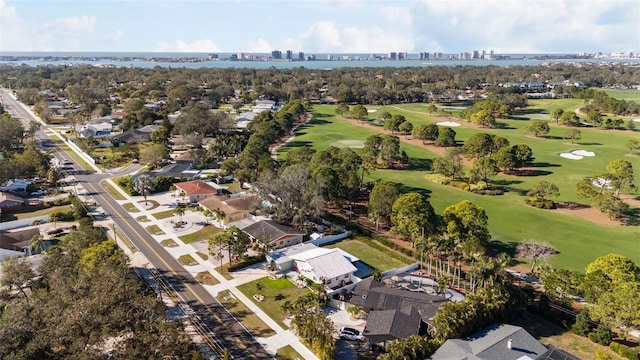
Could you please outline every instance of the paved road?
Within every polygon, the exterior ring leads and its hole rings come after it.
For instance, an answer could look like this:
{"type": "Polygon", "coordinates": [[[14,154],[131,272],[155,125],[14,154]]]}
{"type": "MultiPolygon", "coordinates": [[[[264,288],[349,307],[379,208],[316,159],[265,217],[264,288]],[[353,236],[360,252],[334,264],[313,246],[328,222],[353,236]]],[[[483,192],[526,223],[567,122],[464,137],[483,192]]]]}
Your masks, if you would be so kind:
{"type": "MultiPolygon", "coordinates": [[[[72,157],[60,148],[56,153],[57,157],[63,161],[69,161],[73,164],[73,168],[70,172],[112,219],[118,227],[145,256],[155,268],[175,290],[178,295],[193,311],[210,332],[211,337],[222,347],[227,349],[232,357],[238,359],[252,358],[257,359],[273,359],[244,327],[232,317],[230,313],[193,278],[162,246],[111,197],[99,184],[106,176],[85,171],[72,157]]],[[[2,101],[14,117],[18,118],[25,124],[36,120],[17,102],[3,91],[0,95],[2,101]]],[[[55,143],[51,144],[51,139],[41,129],[35,136],[42,144],[55,147],[55,143]]]]}

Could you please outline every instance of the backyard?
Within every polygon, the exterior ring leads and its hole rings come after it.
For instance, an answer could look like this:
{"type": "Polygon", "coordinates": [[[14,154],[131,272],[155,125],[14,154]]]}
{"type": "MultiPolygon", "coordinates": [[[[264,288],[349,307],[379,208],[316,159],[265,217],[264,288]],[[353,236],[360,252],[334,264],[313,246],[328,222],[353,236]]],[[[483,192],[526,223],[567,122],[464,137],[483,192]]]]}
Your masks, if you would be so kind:
{"type": "Polygon", "coordinates": [[[358,258],[368,265],[381,272],[397,268],[403,267],[416,261],[413,260],[398,254],[398,258],[390,256],[389,254],[374,248],[370,246],[358,239],[346,239],[336,243],[328,245],[329,248],[339,248],[358,258]]]}
{"type": "Polygon", "coordinates": [[[282,321],[286,318],[280,307],[287,301],[292,302],[309,290],[305,288],[298,288],[286,278],[282,278],[274,280],[266,277],[247,283],[241,285],[237,287],[240,291],[258,306],[271,318],[285,329],[289,327],[282,321]],[[264,296],[262,301],[257,301],[254,297],[255,294],[264,296]]]}

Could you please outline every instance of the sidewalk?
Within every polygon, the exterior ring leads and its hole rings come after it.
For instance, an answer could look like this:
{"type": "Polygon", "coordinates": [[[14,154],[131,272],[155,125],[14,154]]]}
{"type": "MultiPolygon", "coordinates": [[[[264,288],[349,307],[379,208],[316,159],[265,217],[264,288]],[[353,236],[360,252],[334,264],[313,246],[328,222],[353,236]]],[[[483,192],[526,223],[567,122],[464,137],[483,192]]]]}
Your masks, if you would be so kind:
{"type": "Polygon", "coordinates": [[[184,266],[185,270],[195,277],[199,272],[208,271],[218,280],[220,284],[203,286],[214,298],[221,291],[228,290],[240,301],[259,317],[266,324],[277,333],[267,338],[256,337],[257,341],[270,353],[275,356],[277,350],[288,345],[294,348],[305,359],[312,360],[318,358],[307,347],[303,345],[292,331],[284,329],[241,292],[235,287],[242,284],[267,275],[266,271],[262,270],[257,267],[251,267],[243,271],[240,276],[232,280],[228,280],[216,270],[212,261],[202,259],[196,252],[203,250],[190,244],[186,244],[178,237],[198,230],[203,226],[196,224],[205,220],[199,212],[195,213],[187,211],[183,218],[190,226],[188,230],[180,229],[178,235],[171,222],[171,218],[157,220],[152,214],[172,209],[166,202],[154,209],[150,210],[145,209],[139,202],[143,198],[131,197],[109,178],[106,181],[126,198],[126,200],[118,200],[118,204],[131,203],[140,211],[130,214],[134,217],[144,216],[150,221],[144,222],[145,227],[156,225],[165,235],[151,235],[158,242],[170,239],[176,243],[176,247],[165,247],[166,251],[176,259],[184,255],[189,255],[199,264],[190,266],[184,266]]]}

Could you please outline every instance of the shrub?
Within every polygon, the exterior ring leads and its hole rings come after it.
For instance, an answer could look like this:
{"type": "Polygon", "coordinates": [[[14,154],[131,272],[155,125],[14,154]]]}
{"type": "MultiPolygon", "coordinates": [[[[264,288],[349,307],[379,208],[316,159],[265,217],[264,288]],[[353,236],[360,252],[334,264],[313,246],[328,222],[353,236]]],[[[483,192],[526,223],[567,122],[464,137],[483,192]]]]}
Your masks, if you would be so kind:
{"type": "Polygon", "coordinates": [[[75,216],[73,212],[71,211],[56,211],[50,214],[50,218],[55,218],[57,222],[58,221],[63,221],[63,222],[67,221],[71,221],[75,220],[75,216]]]}
{"type": "Polygon", "coordinates": [[[470,186],[467,182],[461,181],[451,181],[447,184],[450,186],[460,189],[464,191],[468,191],[470,190],[470,186]]]}
{"type": "Polygon", "coordinates": [[[124,176],[118,180],[118,185],[129,195],[133,196],[138,194],[134,189],[134,184],[132,179],[131,176],[124,176]]]}
{"type": "Polygon", "coordinates": [[[603,323],[599,324],[595,333],[590,333],[588,337],[592,341],[602,345],[609,346],[612,340],[612,335],[611,331],[609,327],[603,323]]]}
{"type": "Polygon", "coordinates": [[[499,195],[503,195],[504,193],[505,192],[501,189],[475,189],[471,192],[482,195],[494,196],[499,195]]]}
{"type": "Polygon", "coordinates": [[[576,321],[572,327],[571,326],[571,331],[578,335],[582,336],[586,336],[590,333],[591,329],[590,325],[589,324],[588,317],[586,313],[582,312],[576,316],[576,321]]]}
{"type": "Polygon", "coordinates": [[[611,342],[610,349],[621,356],[631,360],[635,360],[640,359],[640,347],[632,348],[620,343],[615,342],[611,342]]]}
{"type": "Polygon", "coordinates": [[[525,199],[526,204],[540,209],[555,209],[556,207],[556,203],[551,200],[542,200],[531,198],[526,200],[525,199]]]}

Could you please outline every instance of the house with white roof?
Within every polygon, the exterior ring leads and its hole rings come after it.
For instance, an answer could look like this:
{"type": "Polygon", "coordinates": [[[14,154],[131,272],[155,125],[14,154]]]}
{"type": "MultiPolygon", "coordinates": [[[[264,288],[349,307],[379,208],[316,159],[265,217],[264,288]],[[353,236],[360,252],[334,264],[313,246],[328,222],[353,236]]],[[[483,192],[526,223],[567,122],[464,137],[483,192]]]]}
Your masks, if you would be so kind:
{"type": "Polygon", "coordinates": [[[325,287],[330,288],[338,288],[355,281],[354,273],[358,270],[351,262],[359,260],[339,249],[321,248],[311,244],[300,244],[291,247],[270,252],[267,256],[268,262],[282,272],[290,271],[294,271],[300,275],[318,284],[324,283],[325,287]]]}
{"type": "Polygon", "coordinates": [[[104,118],[101,118],[88,123],[83,126],[80,131],[80,138],[87,138],[92,137],[95,139],[101,138],[108,137],[112,135],[113,127],[112,120],[109,116],[104,118]]]}

